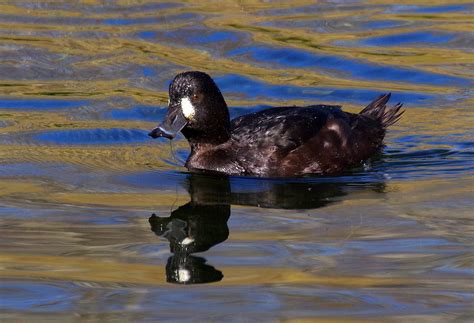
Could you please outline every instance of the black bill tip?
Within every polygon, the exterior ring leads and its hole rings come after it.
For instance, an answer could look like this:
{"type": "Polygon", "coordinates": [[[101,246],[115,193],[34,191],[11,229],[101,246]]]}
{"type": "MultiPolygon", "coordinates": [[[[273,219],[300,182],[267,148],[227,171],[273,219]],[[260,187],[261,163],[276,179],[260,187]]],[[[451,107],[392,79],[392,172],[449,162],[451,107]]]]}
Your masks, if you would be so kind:
{"type": "Polygon", "coordinates": [[[155,139],[160,137],[164,137],[170,139],[170,140],[174,138],[174,135],[171,133],[165,130],[160,127],[158,127],[154,129],[147,135],[155,139]]]}

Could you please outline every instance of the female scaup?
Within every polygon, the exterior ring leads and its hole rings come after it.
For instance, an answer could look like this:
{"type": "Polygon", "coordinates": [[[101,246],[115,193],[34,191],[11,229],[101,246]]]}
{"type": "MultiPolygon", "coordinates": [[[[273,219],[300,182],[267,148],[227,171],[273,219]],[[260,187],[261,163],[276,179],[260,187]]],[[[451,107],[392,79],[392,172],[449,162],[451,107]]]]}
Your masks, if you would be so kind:
{"type": "Polygon", "coordinates": [[[153,138],[164,137],[172,139],[180,130],[191,146],[191,151],[185,166],[192,171],[208,171],[232,175],[275,176],[298,176],[308,174],[336,174],[363,162],[380,149],[387,127],[398,121],[404,111],[399,111],[403,104],[399,103],[392,107],[386,107],[390,94],[382,95],[357,114],[342,111],[340,106],[316,105],[301,107],[276,107],[253,113],[230,120],[227,105],[219,89],[210,76],[203,72],[192,71],[178,74],[169,86],[169,99],[168,112],[163,123],[148,134],[153,138]]]}

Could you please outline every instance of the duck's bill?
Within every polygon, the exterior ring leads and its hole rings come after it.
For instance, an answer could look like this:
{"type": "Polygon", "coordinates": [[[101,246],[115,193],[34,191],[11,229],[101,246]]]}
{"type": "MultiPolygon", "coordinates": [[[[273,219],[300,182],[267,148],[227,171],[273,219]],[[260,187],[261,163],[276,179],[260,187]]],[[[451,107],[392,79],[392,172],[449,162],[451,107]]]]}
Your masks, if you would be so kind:
{"type": "Polygon", "coordinates": [[[165,137],[171,140],[185,127],[188,121],[186,119],[179,110],[174,113],[168,113],[166,117],[164,122],[160,125],[152,130],[148,135],[153,138],[165,137]]]}

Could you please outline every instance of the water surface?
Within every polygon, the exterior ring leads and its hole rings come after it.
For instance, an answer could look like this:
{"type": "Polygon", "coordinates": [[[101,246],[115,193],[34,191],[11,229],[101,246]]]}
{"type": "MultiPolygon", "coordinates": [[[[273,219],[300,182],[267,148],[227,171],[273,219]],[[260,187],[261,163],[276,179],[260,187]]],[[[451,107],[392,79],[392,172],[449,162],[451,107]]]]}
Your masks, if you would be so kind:
{"type": "Polygon", "coordinates": [[[2,319],[25,320],[210,320],[250,321],[257,320],[432,321],[472,321],[473,288],[472,227],[474,156],[473,107],[472,3],[465,1],[418,1],[414,4],[377,1],[267,1],[222,2],[96,1],[64,2],[12,1],[0,3],[0,224],[2,276],[0,303],[2,319]],[[356,112],[381,93],[392,92],[393,102],[403,101],[408,112],[387,134],[385,151],[364,165],[339,176],[280,179],[205,176],[188,173],[183,165],[189,151],[186,141],[150,140],[145,134],[166,114],[167,86],[176,73],[193,69],[211,73],[227,99],[233,117],[275,105],[342,104],[346,110],[356,112]]]}

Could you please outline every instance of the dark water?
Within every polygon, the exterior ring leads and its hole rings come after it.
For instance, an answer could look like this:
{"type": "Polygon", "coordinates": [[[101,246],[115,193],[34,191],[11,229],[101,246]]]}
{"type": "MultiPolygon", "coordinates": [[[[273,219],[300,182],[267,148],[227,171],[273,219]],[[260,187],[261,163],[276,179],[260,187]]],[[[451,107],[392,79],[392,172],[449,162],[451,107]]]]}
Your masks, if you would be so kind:
{"type": "Polygon", "coordinates": [[[469,321],[473,319],[473,179],[474,171],[472,14],[474,5],[466,1],[422,1],[394,4],[390,1],[271,1],[175,2],[125,1],[111,2],[90,0],[73,2],[3,2],[0,6],[0,142],[1,286],[0,305],[3,320],[187,320],[274,321],[278,320],[407,321],[469,321]],[[343,104],[346,110],[357,111],[381,93],[392,92],[393,102],[404,101],[407,111],[402,120],[388,131],[385,152],[357,169],[340,176],[279,179],[204,176],[189,173],[182,166],[190,149],[182,138],[172,143],[147,138],[146,134],[166,113],[167,87],[174,74],[191,68],[211,73],[225,95],[233,117],[275,105],[304,104],[343,104]]]}

